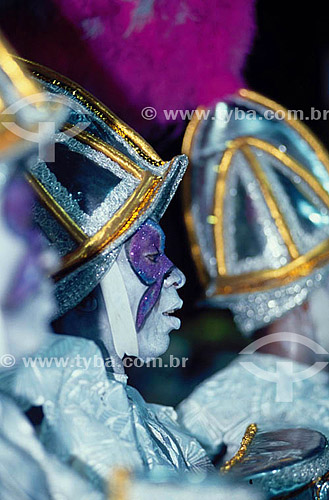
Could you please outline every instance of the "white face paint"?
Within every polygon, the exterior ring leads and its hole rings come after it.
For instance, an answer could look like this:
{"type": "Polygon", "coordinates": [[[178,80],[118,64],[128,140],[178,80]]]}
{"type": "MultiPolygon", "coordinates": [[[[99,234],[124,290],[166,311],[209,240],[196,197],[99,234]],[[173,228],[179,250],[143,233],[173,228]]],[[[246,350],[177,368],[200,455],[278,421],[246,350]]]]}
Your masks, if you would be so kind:
{"type": "Polygon", "coordinates": [[[107,341],[103,333],[102,339],[109,351],[115,350],[118,357],[122,358],[124,354],[136,356],[145,361],[162,355],[167,349],[169,345],[169,334],[172,330],[180,328],[180,321],[177,317],[173,316],[174,312],[181,308],[183,303],[176,291],[185,284],[185,277],[164,254],[164,245],[165,237],[160,227],[152,221],[147,221],[134,235],[121,250],[114,265],[102,282],[101,287],[111,331],[113,342],[107,341]]]}
{"type": "MultiPolygon", "coordinates": [[[[172,330],[178,330],[181,324],[180,320],[171,314],[182,307],[183,302],[179,296],[177,290],[185,284],[185,275],[176,267],[165,277],[159,298],[150,312],[140,330],[137,334],[137,338],[139,353],[138,357],[144,360],[158,357],[165,353],[169,346],[170,340],[169,335],[172,330]]],[[[144,285],[133,270],[129,262],[124,247],[119,254],[117,261],[118,265],[127,286],[127,292],[132,315],[136,322],[138,307],[142,298],[148,287],[144,285]]]]}

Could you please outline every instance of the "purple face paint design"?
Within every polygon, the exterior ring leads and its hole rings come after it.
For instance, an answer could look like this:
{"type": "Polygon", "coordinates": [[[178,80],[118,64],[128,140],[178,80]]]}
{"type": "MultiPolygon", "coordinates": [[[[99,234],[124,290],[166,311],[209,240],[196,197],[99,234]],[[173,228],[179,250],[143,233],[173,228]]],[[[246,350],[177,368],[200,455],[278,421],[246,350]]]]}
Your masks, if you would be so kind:
{"type": "Polygon", "coordinates": [[[148,287],[140,301],[137,312],[136,325],[137,331],[140,330],[149,314],[159,298],[165,277],[169,274],[174,267],[173,263],[168,259],[164,253],[165,243],[165,236],[162,230],[155,222],[148,220],[138,230],[131,238],[126,247],[128,259],[132,268],[143,284],[148,287]]]}

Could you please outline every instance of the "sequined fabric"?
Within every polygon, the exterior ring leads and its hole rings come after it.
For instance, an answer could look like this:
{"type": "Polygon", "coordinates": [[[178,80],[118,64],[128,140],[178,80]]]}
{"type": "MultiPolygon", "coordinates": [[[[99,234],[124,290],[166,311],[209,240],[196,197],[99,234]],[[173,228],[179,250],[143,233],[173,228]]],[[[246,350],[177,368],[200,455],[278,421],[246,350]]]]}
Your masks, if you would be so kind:
{"type": "MultiPolygon", "coordinates": [[[[328,375],[323,371],[309,378],[293,382],[293,399],[289,402],[278,402],[277,384],[266,380],[266,373],[277,373],[285,383],[286,387],[289,383],[289,378],[293,378],[293,374],[303,372],[308,366],[270,355],[255,354],[247,356],[249,362],[256,366],[265,374],[263,378],[256,377],[240,364],[241,356],[226,368],[213,376],[197,387],[189,397],[180,404],[177,410],[179,421],[187,430],[199,440],[210,456],[217,453],[224,442],[227,447],[226,459],[230,459],[237,451],[246,428],[251,422],[255,422],[261,431],[278,431],[282,429],[303,427],[318,431],[328,438],[329,434],[329,402],[328,375]]],[[[266,490],[285,492],[298,487],[327,473],[329,453],[327,442],[323,452],[284,468],[278,474],[278,469],[262,477],[262,487],[266,490]]]]}
{"type": "Polygon", "coordinates": [[[87,477],[95,486],[102,487],[108,478],[109,470],[116,466],[123,466],[135,470],[155,470],[163,468],[175,471],[211,471],[213,467],[205,452],[196,439],[192,437],[178,425],[176,413],[172,408],[146,403],[135,389],[126,384],[126,375],[116,377],[106,373],[102,356],[100,351],[93,342],[80,338],[55,336],[52,345],[40,352],[38,356],[59,360],[66,367],[58,368],[54,362],[51,367],[46,368],[34,367],[18,369],[15,375],[1,378],[1,386],[15,396],[22,406],[42,405],[45,416],[41,430],[41,439],[47,450],[56,454],[63,462],[69,462],[87,477]],[[87,369],[82,364],[86,359],[89,364],[87,369]]]}
{"type": "MultiPolygon", "coordinates": [[[[130,214],[130,218],[118,235],[109,243],[100,248],[96,255],[82,262],[56,282],[56,295],[58,302],[57,316],[61,316],[81,302],[100,281],[117,257],[119,248],[137,229],[148,217],[157,221],[162,217],[181,180],[187,165],[187,158],[183,156],[176,157],[170,162],[157,161],[151,158],[115,125],[109,126],[100,112],[95,110],[92,105],[81,97],[78,90],[73,90],[56,80],[41,78],[39,74],[38,82],[54,97],[59,95],[65,98],[69,110],[68,123],[72,126],[78,126],[89,133],[89,143],[59,131],[55,137],[55,163],[41,160],[30,162],[29,168],[31,173],[87,238],[93,236],[105,226],[129,200],[135,198],[135,210],[130,214]],[[150,202],[146,204],[145,199],[139,200],[136,192],[145,180],[145,176],[151,175],[160,184],[155,184],[149,194],[150,202]],[[102,142],[107,148],[112,148],[121,159],[121,163],[115,161],[108,155],[90,145],[94,139],[102,142]],[[134,171],[122,167],[124,161],[131,162],[135,165],[134,171]],[[135,177],[138,170],[140,178],[135,177]]],[[[41,204],[35,207],[35,219],[51,244],[62,257],[77,249],[77,243],[50,211],[41,204]]]]}
{"type": "Polygon", "coordinates": [[[282,115],[274,115],[280,106],[253,92],[241,90],[238,94],[224,102],[220,102],[196,127],[187,131],[185,140],[192,165],[189,180],[185,180],[186,220],[192,243],[192,252],[205,287],[205,298],[208,304],[217,307],[230,308],[241,331],[247,334],[274,321],[295,307],[301,305],[315,288],[322,286],[328,276],[328,259],[324,256],[329,235],[329,186],[328,155],[314,136],[297,119],[281,119],[282,115]]]}

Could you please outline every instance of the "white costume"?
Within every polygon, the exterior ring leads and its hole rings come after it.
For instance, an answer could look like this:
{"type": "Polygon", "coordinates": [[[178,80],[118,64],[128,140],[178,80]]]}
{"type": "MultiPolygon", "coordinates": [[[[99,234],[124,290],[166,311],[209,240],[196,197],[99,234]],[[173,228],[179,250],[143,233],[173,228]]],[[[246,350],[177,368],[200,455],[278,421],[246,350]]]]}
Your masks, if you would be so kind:
{"type": "MultiPolygon", "coordinates": [[[[170,330],[179,328],[179,320],[170,315],[183,303],[176,292],[186,279],[164,254],[164,235],[157,223],[175,192],[188,163],[184,156],[176,157],[170,162],[163,162],[145,141],[116,117],[100,103],[77,85],[38,65],[28,64],[36,79],[53,96],[64,95],[69,101],[69,115],[63,128],[70,131],[56,134],[55,162],[48,162],[41,158],[30,164],[29,181],[43,204],[35,208],[36,220],[60,255],[64,257],[62,266],[56,274],[56,294],[61,315],[71,310],[93,291],[102,278],[103,308],[91,318],[87,336],[96,340],[109,355],[112,365],[111,371],[106,369],[100,348],[91,340],[71,336],[55,335],[43,342],[43,347],[31,358],[25,358],[21,365],[0,375],[0,388],[14,397],[23,410],[32,406],[42,406],[44,417],[38,433],[46,450],[81,476],[71,497],[84,498],[79,489],[88,480],[90,490],[84,488],[90,500],[92,488],[105,493],[110,479],[110,499],[123,498],[116,492],[110,477],[121,466],[136,473],[152,472],[154,478],[132,476],[128,499],[152,498],[156,490],[160,498],[195,499],[202,494],[207,498],[226,499],[233,485],[214,474],[206,477],[205,472],[214,472],[214,468],[201,445],[180,426],[174,409],[146,403],[136,390],[128,386],[123,370],[122,358],[124,354],[137,355],[144,359],[163,353],[168,346],[170,330]],[[122,327],[122,322],[133,327],[128,330],[122,327]],[[99,338],[95,332],[105,325],[99,338]],[[166,478],[172,472],[176,479],[166,478]]],[[[258,494],[235,485],[231,498],[238,498],[242,491],[245,498],[258,498],[258,494]]],[[[72,334],[81,334],[78,323],[71,321],[72,334]]],[[[37,445],[36,451],[48,472],[48,458],[42,457],[37,445]]],[[[92,312],[97,303],[87,305],[92,312]]],[[[84,314],[77,308],[77,318],[84,314]]],[[[32,437],[26,448],[33,446],[32,437]]],[[[66,483],[60,479],[61,487],[66,483]]]]}

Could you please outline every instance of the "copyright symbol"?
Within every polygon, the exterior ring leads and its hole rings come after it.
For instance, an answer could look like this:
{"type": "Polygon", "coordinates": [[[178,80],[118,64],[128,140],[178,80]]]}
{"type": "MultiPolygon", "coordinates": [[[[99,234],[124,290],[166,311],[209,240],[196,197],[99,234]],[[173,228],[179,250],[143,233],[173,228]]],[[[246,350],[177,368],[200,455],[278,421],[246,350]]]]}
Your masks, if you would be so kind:
{"type": "Polygon", "coordinates": [[[0,366],[7,368],[13,367],[15,364],[16,360],[14,356],[10,354],[5,354],[0,357],[0,366]]]}
{"type": "Polygon", "coordinates": [[[148,120],[152,120],[157,117],[157,112],[155,108],[151,107],[146,107],[142,109],[141,114],[144,119],[148,120]]]}

